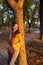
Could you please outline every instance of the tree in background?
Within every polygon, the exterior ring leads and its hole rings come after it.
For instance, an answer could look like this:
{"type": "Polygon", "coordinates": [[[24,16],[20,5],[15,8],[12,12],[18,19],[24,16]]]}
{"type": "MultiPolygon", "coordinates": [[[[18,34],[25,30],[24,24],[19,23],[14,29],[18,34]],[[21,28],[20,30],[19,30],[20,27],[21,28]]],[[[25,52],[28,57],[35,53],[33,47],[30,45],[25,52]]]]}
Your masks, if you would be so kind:
{"type": "Polygon", "coordinates": [[[0,14],[0,28],[3,24],[3,11],[1,9],[0,14]]]}

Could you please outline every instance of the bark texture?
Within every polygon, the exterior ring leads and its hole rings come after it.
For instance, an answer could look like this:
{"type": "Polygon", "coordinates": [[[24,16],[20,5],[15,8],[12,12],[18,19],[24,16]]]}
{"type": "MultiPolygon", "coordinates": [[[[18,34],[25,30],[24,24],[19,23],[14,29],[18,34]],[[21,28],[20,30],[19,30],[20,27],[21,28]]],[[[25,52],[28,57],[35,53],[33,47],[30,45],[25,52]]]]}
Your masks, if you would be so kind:
{"type": "Polygon", "coordinates": [[[16,18],[16,22],[17,22],[19,26],[19,30],[22,35],[23,39],[23,41],[22,39],[23,44],[20,49],[19,60],[19,65],[28,65],[27,62],[26,52],[25,47],[24,34],[24,30],[23,17],[23,4],[24,0],[18,0],[18,2],[15,2],[15,0],[7,0],[8,3],[12,8],[15,14],[16,18]]]}

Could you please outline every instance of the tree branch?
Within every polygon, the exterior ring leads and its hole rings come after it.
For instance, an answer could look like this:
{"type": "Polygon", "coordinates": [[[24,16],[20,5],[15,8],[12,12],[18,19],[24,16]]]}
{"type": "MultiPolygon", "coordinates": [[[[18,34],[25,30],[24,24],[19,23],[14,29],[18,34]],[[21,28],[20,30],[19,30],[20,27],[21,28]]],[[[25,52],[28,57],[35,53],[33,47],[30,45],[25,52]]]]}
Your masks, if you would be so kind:
{"type": "Polygon", "coordinates": [[[18,0],[19,7],[22,8],[23,6],[24,0],[18,0]]]}
{"type": "Polygon", "coordinates": [[[13,8],[15,5],[16,4],[18,4],[14,1],[16,0],[6,0],[9,5],[13,8]]]}

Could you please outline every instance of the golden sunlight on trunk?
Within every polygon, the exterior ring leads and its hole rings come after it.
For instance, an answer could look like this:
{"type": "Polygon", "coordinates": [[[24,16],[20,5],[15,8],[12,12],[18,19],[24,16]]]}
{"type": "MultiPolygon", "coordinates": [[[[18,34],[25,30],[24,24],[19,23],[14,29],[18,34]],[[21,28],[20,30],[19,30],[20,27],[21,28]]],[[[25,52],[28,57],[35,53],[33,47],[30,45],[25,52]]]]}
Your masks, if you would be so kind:
{"type": "Polygon", "coordinates": [[[23,41],[22,39],[23,43],[23,44],[21,48],[20,48],[19,61],[19,65],[29,65],[27,63],[26,52],[25,47],[24,34],[24,30],[23,17],[23,4],[24,0],[18,0],[18,2],[16,2],[13,0],[7,0],[8,3],[12,8],[15,13],[16,17],[16,22],[17,22],[19,26],[19,30],[23,37],[23,41]]]}
{"type": "Polygon", "coordinates": [[[20,57],[19,61],[19,65],[27,65],[27,61],[26,54],[25,46],[24,37],[24,30],[23,17],[23,9],[18,9],[16,13],[16,21],[18,22],[19,28],[20,31],[23,37],[23,44],[21,48],[20,47],[20,52],[19,59],[20,57]]]}

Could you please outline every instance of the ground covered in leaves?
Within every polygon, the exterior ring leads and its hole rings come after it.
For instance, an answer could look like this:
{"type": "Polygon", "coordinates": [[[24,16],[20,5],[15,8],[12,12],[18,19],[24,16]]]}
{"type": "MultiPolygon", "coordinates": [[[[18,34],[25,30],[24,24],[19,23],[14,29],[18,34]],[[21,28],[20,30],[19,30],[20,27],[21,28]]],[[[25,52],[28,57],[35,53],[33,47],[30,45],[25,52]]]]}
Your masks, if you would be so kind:
{"type": "Polygon", "coordinates": [[[28,63],[30,65],[43,65],[43,44],[32,41],[31,43],[27,44],[26,49],[27,49],[27,53],[28,63]]]}
{"type": "MultiPolygon", "coordinates": [[[[29,40],[29,37],[27,41],[27,39],[25,39],[26,43],[26,47],[27,57],[28,65],[43,65],[43,43],[39,43],[33,40],[29,40]]],[[[7,65],[8,54],[7,53],[8,41],[7,43],[8,39],[8,36],[6,32],[6,34],[4,33],[5,34],[1,36],[0,34],[0,65],[7,65]],[[6,37],[6,35],[7,35],[7,36],[6,37]]],[[[25,37],[26,37],[26,36],[25,35],[25,37]]]]}

